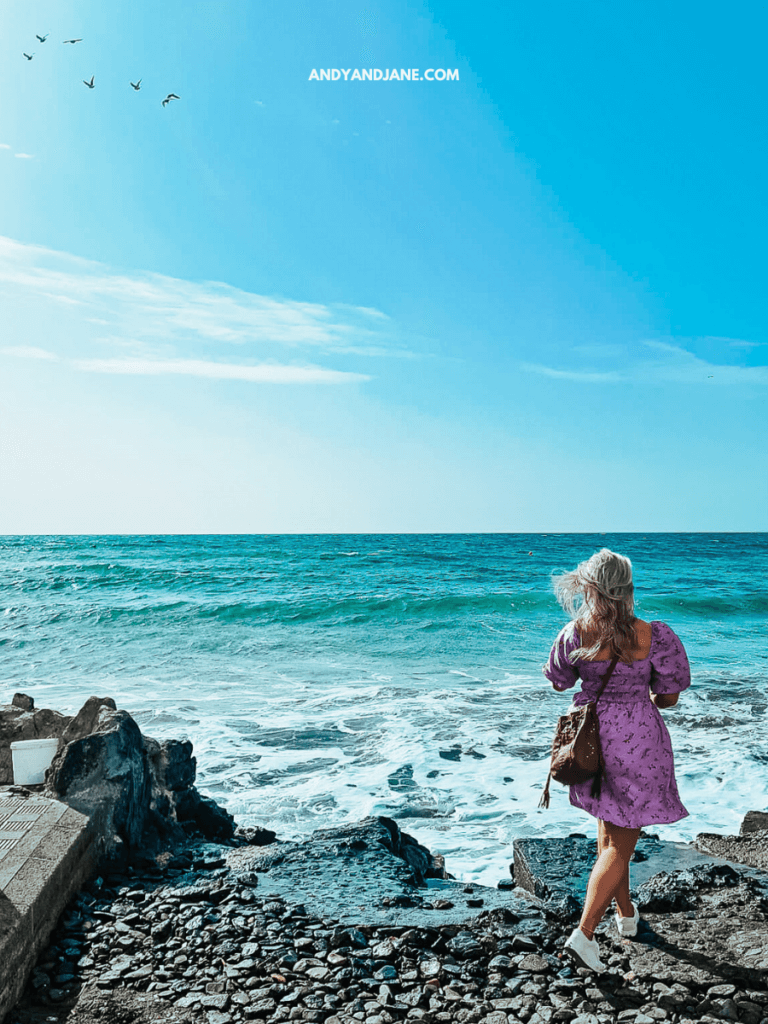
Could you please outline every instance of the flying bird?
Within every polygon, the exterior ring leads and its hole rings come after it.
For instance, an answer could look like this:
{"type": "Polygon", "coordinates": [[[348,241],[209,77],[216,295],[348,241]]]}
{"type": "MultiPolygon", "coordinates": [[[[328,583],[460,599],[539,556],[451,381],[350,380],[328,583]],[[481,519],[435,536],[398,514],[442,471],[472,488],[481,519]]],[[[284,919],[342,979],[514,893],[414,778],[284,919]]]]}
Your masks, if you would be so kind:
{"type": "Polygon", "coordinates": [[[32,60],[34,55],[35,54],[30,55],[25,52],[24,51],[23,55],[28,61],[32,60]]]}
{"type": "Polygon", "coordinates": [[[82,36],[81,38],[64,40],[63,43],[67,43],[74,44],[79,42],[82,41],[82,36]]]}
{"type": "Polygon", "coordinates": [[[177,95],[172,93],[167,95],[167,97],[162,101],[162,105],[165,106],[172,100],[176,99],[177,100],[181,98],[177,95]]]}
{"type": "Polygon", "coordinates": [[[42,43],[43,43],[47,40],[49,33],[44,36],[39,36],[41,35],[36,34],[36,38],[42,43]]]}
{"type": "Polygon", "coordinates": [[[140,89],[142,79],[139,79],[136,83],[130,81],[130,85],[135,89],[133,90],[139,91],[140,89]]]}
{"type": "Polygon", "coordinates": [[[95,88],[94,84],[94,80],[95,76],[92,76],[91,80],[89,81],[83,80],[83,84],[85,84],[91,89],[95,88]]]}

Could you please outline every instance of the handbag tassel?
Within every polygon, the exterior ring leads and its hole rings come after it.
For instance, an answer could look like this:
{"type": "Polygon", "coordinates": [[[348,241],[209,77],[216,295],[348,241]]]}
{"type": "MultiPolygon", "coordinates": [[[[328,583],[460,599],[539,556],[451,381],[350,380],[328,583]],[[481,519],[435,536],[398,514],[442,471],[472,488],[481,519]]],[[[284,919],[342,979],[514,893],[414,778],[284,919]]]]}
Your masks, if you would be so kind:
{"type": "Polygon", "coordinates": [[[538,806],[548,809],[550,804],[550,789],[551,771],[548,775],[543,793],[538,806]]]}
{"type": "Polygon", "coordinates": [[[602,749],[600,748],[598,767],[598,769],[593,779],[591,789],[591,797],[594,799],[599,799],[601,793],[604,764],[602,753],[602,749]]]}

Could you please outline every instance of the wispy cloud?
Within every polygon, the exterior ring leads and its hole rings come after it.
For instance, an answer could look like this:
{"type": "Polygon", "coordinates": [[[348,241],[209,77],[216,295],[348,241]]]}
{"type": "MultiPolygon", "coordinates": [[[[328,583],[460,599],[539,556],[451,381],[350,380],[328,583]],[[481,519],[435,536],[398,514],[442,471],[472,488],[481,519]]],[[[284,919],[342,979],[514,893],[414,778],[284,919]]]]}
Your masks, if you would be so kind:
{"type": "Polygon", "coordinates": [[[9,144],[1,143],[0,144],[0,149],[9,150],[12,148],[9,144]]]}
{"type": "Polygon", "coordinates": [[[656,360],[639,363],[637,369],[648,379],[686,383],[713,383],[725,385],[768,385],[768,366],[742,366],[711,362],[701,358],[679,345],[660,341],[647,341],[644,346],[660,354],[656,360]]]}
{"type": "Polygon", "coordinates": [[[82,258],[0,237],[0,289],[43,314],[45,306],[57,305],[55,336],[61,340],[60,357],[83,370],[129,374],[176,374],[257,381],[316,382],[337,383],[372,379],[356,365],[337,368],[317,366],[318,354],[358,360],[387,357],[407,358],[415,355],[404,348],[386,314],[378,309],[350,304],[325,304],[257,294],[220,282],[196,282],[148,272],[125,273],[82,258]],[[304,351],[309,358],[281,358],[285,349],[304,351]],[[227,353],[235,345],[248,355],[233,362],[227,353]],[[108,326],[108,336],[98,335],[99,326],[108,326]]]}
{"type": "MultiPolygon", "coordinates": [[[[635,383],[667,383],[722,385],[768,385],[768,366],[744,366],[712,362],[701,358],[679,344],[657,340],[647,340],[642,345],[648,352],[648,358],[632,356],[624,349],[616,351],[613,346],[590,347],[591,351],[580,351],[580,355],[590,354],[594,357],[602,357],[604,361],[613,356],[620,358],[621,368],[604,370],[545,366],[541,364],[522,363],[521,369],[551,378],[598,384],[612,384],[631,381],[635,383]]],[[[724,346],[750,348],[758,343],[742,342],[731,339],[706,339],[710,341],[720,340],[724,346]]]]}
{"type": "Polygon", "coordinates": [[[58,359],[56,354],[40,348],[32,346],[11,346],[0,349],[1,354],[23,358],[54,361],[58,359]]]}
{"type": "Polygon", "coordinates": [[[184,375],[214,379],[238,380],[261,383],[316,383],[333,384],[363,382],[371,378],[366,375],[341,371],[329,370],[314,366],[274,365],[270,364],[252,365],[221,363],[202,360],[177,359],[167,360],[116,359],[75,360],[73,364],[77,369],[88,372],[126,375],[184,375]]]}
{"type": "Polygon", "coordinates": [[[611,371],[589,371],[558,369],[538,364],[522,363],[520,369],[530,372],[556,379],[560,379],[596,383],[611,383],[625,379],[621,374],[611,371]]]}
{"type": "Polygon", "coordinates": [[[739,349],[750,350],[761,347],[766,344],[764,342],[760,342],[737,340],[731,340],[728,342],[731,347],[739,349]]]}
{"type": "Polygon", "coordinates": [[[18,152],[13,155],[17,158],[22,159],[34,159],[34,155],[22,152],[18,152]]]}
{"type": "Polygon", "coordinates": [[[379,310],[350,306],[335,306],[260,295],[219,282],[193,282],[154,273],[126,274],[112,271],[101,264],[0,237],[0,281],[67,302],[79,302],[89,307],[89,315],[121,322],[127,333],[163,338],[192,338],[225,343],[271,342],[286,346],[313,346],[329,351],[343,351],[348,345],[373,340],[370,322],[387,319],[379,310]],[[360,315],[368,322],[360,324],[360,315]]]}

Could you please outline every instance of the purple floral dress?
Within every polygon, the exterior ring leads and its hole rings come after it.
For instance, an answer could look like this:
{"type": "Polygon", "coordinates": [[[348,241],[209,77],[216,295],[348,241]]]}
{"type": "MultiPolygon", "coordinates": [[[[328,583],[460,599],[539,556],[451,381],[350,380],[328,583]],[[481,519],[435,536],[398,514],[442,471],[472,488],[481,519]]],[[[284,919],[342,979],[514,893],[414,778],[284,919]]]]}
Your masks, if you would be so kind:
{"type": "MultiPolygon", "coordinates": [[[[597,818],[622,827],[635,828],[678,821],[689,814],[680,799],[675,779],[673,756],[669,734],[659,711],[650,699],[649,689],[657,694],[679,693],[690,685],[690,667],[681,641],[669,626],[659,620],[651,623],[652,636],[649,656],[629,664],[619,662],[597,705],[604,770],[601,793],[596,799],[591,796],[592,780],[570,786],[570,803],[597,818]]],[[[581,690],[574,696],[574,705],[581,706],[593,700],[610,663],[604,660],[592,661],[578,659],[572,666],[567,656],[581,644],[577,632],[566,626],[556,641],[543,672],[557,690],[566,690],[582,679],[581,690]]]]}

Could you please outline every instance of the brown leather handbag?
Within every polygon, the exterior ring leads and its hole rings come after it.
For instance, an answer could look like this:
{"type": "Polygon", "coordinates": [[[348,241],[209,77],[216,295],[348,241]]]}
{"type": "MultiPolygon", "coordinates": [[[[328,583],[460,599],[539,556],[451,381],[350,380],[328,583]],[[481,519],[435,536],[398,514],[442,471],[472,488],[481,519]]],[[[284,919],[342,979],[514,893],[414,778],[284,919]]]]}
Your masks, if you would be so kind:
{"type": "Polygon", "coordinates": [[[565,785],[583,782],[593,777],[591,795],[595,798],[600,796],[603,768],[603,760],[599,736],[599,724],[596,709],[596,705],[609,681],[619,660],[618,656],[613,658],[599,688],[594,700],[559,718],[552,746],[550,770],[539,806],[548,808],[550,801],[550,783],[552,779],[565,785]]]}

